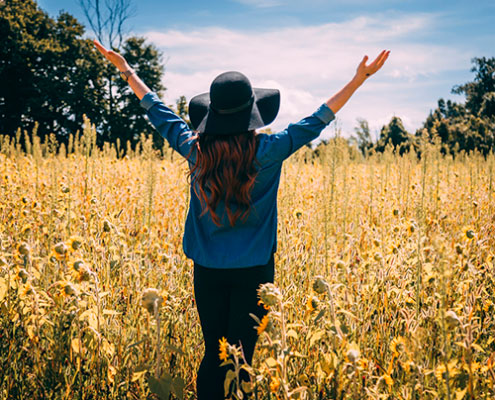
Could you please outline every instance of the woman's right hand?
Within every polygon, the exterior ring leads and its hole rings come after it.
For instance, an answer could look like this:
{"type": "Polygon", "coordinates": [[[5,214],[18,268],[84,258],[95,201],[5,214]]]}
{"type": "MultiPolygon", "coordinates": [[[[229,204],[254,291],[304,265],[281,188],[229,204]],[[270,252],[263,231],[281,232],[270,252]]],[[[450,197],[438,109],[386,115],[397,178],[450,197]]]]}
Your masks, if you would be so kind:
{"type": "Polygon", "coordinates": [[[122,72],[130,69],[130,67],[123,56],[111,50],[107,50],[98,40],[93,41],[96,47],[103,55],[103,56],[122,72]]]}

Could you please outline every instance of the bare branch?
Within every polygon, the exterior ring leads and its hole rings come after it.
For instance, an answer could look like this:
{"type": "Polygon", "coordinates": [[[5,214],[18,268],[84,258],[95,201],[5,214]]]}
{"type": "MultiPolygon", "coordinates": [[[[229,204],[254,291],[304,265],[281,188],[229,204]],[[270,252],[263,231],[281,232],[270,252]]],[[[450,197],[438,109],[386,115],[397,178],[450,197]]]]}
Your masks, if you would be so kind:
{"type": "Polygon", "coordinates": [[[100,42],[105,42],[111,48],[118,49],[122,46],[124,34],[124,26],[126,21],[136,13],[132,5],[132,0],[105,0],[104,3],[100,0],[77,0],[83,11],[88,23],[100,42]],[[102,40],[104,35],[107,40],[102,40]]]}

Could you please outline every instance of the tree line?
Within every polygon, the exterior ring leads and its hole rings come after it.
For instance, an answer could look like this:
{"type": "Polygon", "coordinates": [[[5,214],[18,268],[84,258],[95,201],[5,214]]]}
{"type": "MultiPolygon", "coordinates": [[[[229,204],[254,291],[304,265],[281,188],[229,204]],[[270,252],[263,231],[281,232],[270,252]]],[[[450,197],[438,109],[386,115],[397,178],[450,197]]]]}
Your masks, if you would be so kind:
{"type": "Polygon", "coordinates": [[[394,116],[388,124],[382,127],[379,137],[376,142],[372,140],[367,120],[358,120],[358,125],[355,129],[355,135],[351,138],[351,142],[357,145],[363,154],[371,151],[383,152],[386,146],[390,145],[401,154],[414,149],[418,153],[421,138],[431,141],[438,140],[443,154],[454,154],[460,151],[470,152],[476,150],[485,155],[495,151],[495,58],[474,57],[471,70],[474,74],[474,80],[461,85],[457,85],[452,88],[452,93],[465,95],[466,99],[465,103],[458,103],[440,98],[435,109],[430,112],[422,127],[412,134],[405,129],[400,118],[394,116]]]}
{"type": "MultiPolygon", "coordinates": [[[[120,141],[122,146],[129,140],[132,148],[139,141],[141,133],[152,135],[154,144],[158,147],[163,146],[163,140],[147,121],[137,99],[117,73],[95,50],[91,40],[84,38],[85,27],[69,13],[62,12],[54,19],[39,7],[35,0],[2,0],[0,4],[0,36],[4,40],[0,50],[0,134],[14,136],[19,128],[29,131],[37,127],[37,133],[42,138],[53,132],[61,143],[67,141],[69,134],[82,129],[84,114],[95,124],[98,135],[97,144],[120,141]]],[[[440,98],[436,109],[431,111],[424,123],[414,134],[407,132],[400,118],[395,116],[381,129],[378,140],[373,141],[367,121],[359,120],[354,134],[349,141],[365,154],[370,151],[381,152],[389,145],[401,153],[418,149],[420,138],[440,139],[443,153],[453,154],[461,150],[470,151],[477,150],[485,154],[495,150],[495,58],[480,57],[473,60],[474,81],[453,87],[452,92],[465,95],[466,103],[458,103],[440,98]]],[[[106,1],[108,17],[104,17],[99,0],[78,0],[97,38],[121,53],[144,81],[161,96],[165,90],[161,82],[164,71],[161,53],[143,37],[130,36],[124,39],[122,25],[129,16],[130,0],[106,1]]],[[[187,100],[182,96],[172,108],[187,121],[187,100]]]]}

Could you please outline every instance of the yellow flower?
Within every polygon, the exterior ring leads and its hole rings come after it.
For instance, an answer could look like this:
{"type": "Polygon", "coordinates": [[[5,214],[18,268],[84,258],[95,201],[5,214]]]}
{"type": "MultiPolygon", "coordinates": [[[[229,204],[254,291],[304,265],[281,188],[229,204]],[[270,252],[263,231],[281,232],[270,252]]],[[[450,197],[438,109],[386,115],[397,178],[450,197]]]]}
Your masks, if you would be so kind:
{"type": "Polygon", "coordinates": [[[27,234],[31,232],[31,226],[28,224],[27,224],[23,226],[21,230],[21,234],[27,234]]]}
{"type": "Polygon", "coordinates": [[[88,268],[84,266],[78,271],[77,276],[77,280],[80,282],[88,281],[90,280],[92,275],[92,271],[88,268]]]}
{"type": "Polygon", "coordinates": [[[293,215],[295,218],[299,218],[303,215],[303,211],[300,209],[295,209],[293,213],[293,215]]]}
{"type": "Polygon", "coordinates": [[[385,382],[389,387],[390,388],[393,384],[394,382],[390,375],[386,374],[383,377],[383,378],[385,382]]]}
{"type": "Polygon", "coordinates": [[[67,282],[63,287],[63,294],[65,294],[67,296],[77,295],[77,291],[75,287],[69,282],[67,282]]]}
{"type": "Polygon", "coordinates": [[[227,340],[225,337],[221,337],[223,338],[219,339],[219,356],[220,360],[225,361],[228,359],[228,354],[227,349],[228,351],[228,345],[227,340]]]}
{"type": "MultiPolygon", "coordinates": [[[[435,368],[434,372],[436,379],[440,381],[446,378],[446,368],[445,364],[440,364],[435,368]]],[[[446,365],[448,365],[449,373],[449,377],[452,378],[458,375],[459,371],[456,366],[457,362],[456,360],[452,360],[446,365]]]]}
{"type": "Polygon", "coordinates": [[[357,363],[358,367],[358,369],[365,370],[368,368],[369,364],[369,363],[368,359],[364,358],[360,358],[357,363]]]}
{"type": "Polygon", "coordinates": [[[415,365],[414,361],[410,360],[407,360],[404,364],[403,362],[402,365],[406,372],[408,372],[408,373],[413,371],[415,367],[415,365]]]}
{"type": "Polygon", "coordinates": [[[17,277],[22,280],[23,283],[26,283],[29,277],[29,276],[28,272],[24,269],[19,269],[18,274],[17,272],[17,277]]]}
{"type": "Polygon", "coordinates": [[[257,304],[260,306],[264,306],[263,307],[265,310],[269,310],[270,308],[270,306],[263,303],[264,302],[260,299],[257,304]]]}
{"type": "Polygon", "coordinates": [[[416,228],[416,224],[414,222],[410,222],[407,228],[407,232],[409,236],[413,234],[415,232],[416,228]]]}
{"type": "Polygon", "coordinates": [[[276,377],[272,377],[271,381],[269,387],[270,385],[270,391],[272,392],[277,392],[280,386],[280,380],[276,377]]]}
{"type": "Polygon", "coordinates": [[[34,293],[34,291],[30,283],[26,283],[21,294],[21,298],[32,294],[34,293]]]}
{"type": "Polygon", "coordinates": [[[84,261],[79,259],[75,260],[70,263],[70,267],[76,272],[77,272],[82,268],[84,267],[84,261]]]}
{"type": "Polygon", "coordinates": [[[259,326],[255,329],[257,329],[257,334],[260,335],[261,335],[261,333],[265,331],[268,325],[269,321],[268,315],[264,315],[261,321],[259,326]]]}
{"type": "Polygon", "coordinates": [[[463,239],[467,241],[471,241],[474,237],[475,239],[476,234],[474,230],[471,226],[465,226],[463,230],[463,239]]]}
{"type": "Polygon", "coordinates": [[[80,248],[83,242],[83,238],[79,236],[74,236],[70,238],[67,243],[68,246],[70,251],[76,250],[80,248]]]}
{"type": "Polygon", "coordinates": [[[400,337],[394,337],[391,342],[390,347],[394,356],[396,357],[404,350],[405,346],[405,342],[402,336],[398,336],[400,337]]]}
{"type": "Polygon", "coordinates": [[[312,296],[309,296],[306,305],[307,310],[310,312],[311,312],[315,311],[318,307],[318,300],[316,297],[312,296]]]}
{"type": "Polygon", "coordinates": [[[58,254],[58,255],[65,256],[68,250],[68,248],[66,244],[62,242],[58,242],[53,248],[54,252],[58,254]]]}

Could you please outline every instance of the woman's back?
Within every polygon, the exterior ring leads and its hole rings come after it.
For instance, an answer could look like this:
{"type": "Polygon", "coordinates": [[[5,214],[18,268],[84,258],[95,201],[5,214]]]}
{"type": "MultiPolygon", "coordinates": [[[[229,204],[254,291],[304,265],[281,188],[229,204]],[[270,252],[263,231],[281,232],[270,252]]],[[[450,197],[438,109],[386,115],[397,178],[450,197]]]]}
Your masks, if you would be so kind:
{"type": "MultiPolygon", "coordinates": [[[[231,227],[224,201],[219,202],[215,211],[220,218],[220,227],[215,223],[208,212],[204,213],[204,204],[198,196],[199,188],[194,186],[193,178],[190,193],[190,205],[186,221],[183,244],[185,254],[199,264],[214,268],[238,268],[265,264],[277,247],[277,194],[283,161],[301,147],[317,137],[320,133],[335,117],[329,107],[324,104],[312,115],[294,124],[290,124],[286,129],[278,133],[270,135],[264,133],[256,134],[258,142],[255,159],[257,170],[255,182],[250,193],[251,207],[246,219],[238,219],[233,227],[231,227]]],[[[141,104],[147,111],[150,120],[176,151],[187,158],[191,169],[197,162],[194,134],[182,120],[163,104],[156,94],[150,92],[142,99],[141,104]]],[[[236,204],[230,201],[229,206],[235,209],[236,204]]]]}

